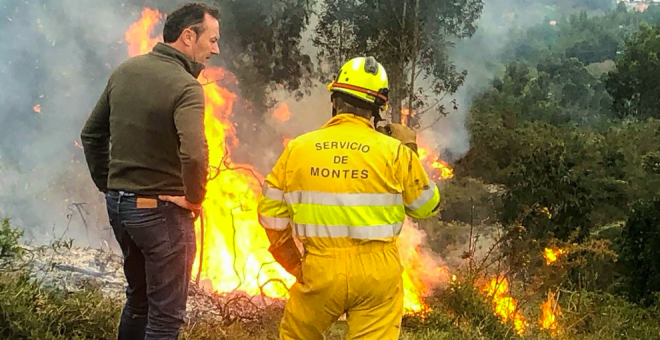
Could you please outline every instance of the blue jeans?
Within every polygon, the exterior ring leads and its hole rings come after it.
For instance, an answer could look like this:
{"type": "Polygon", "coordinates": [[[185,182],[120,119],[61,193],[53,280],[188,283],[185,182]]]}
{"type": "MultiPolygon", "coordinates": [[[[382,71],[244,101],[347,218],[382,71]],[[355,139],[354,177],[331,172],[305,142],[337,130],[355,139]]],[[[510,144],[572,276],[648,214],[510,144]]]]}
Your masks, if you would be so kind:
{"type": "Polygon", "coordinates": [[[135,195],[123,192],[109,191],[106,195],[106,201],[109,218],[116,238],[122,250],[124,261],[124,270],[128,285],[126,291],[126,302],[121,315],[118,333],[118,340],[167,339],[178,339],[179,331],[185,317],[188,288],[191,277],[191,271],[196,250],[194,226],[194,222],[189,211],[173,203],[157,200],[153,207],[137,207],[138,199],[135,195]]]}

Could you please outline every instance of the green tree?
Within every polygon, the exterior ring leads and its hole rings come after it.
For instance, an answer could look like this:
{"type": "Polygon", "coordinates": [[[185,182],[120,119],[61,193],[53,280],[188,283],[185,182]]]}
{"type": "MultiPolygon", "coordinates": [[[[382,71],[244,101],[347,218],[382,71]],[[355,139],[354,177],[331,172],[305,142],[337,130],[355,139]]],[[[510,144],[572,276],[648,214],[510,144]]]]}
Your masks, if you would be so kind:
{"type": "Polygon", "coordinates": [[[565,241],[571,239],[579,241],[588,236],[592,225],[589,217],[594,205],[592,192],[595,186],[588,167],[596,161],[597,154],[592,152],[593,144],[598,142],[589,135],[564,128],[562,129],[538,122],[526,124],[524,128],[519,130],[519,135],[523,136],[518,152],[512,163],[505,184],[508,190],[504,196],[500,217],[502,223],[516,228],[521,225],[526,229],[522,239],[523,243],[532,239],[541,240],[555,238],[565,241]]]}
{"type": "Polygon", "coordinates": [[[601,11],[605,11],[613,8],[615,4],[614,0],[541,0],[541,2],[558,7],[561,12],[565,13],[569,13],[574,12],[580,10],[601,11]]]}
{"type": "Polygon", "coordinates": [[[585,65],[615,59],[618,53],[625,47],[625,43],[638,29],[643,22],[654,24],[660,20],[660,6],[651,5],[645,12],[628,11],[623,3],[620,3],[616,10],[610,11],[603,15],[589,15],[589,12],[583,10],[560,18],[552,14],[539,24],[525,31],[515,33],[504,52],[503,61],[508,62],[524,60],[534,63],[549,57],[556,58],[577,58],[585,65]],[[552,19],[556,20],[554,25],[548,24],[552,19]]]}
{"type": "Polygon", "coordinates": [[[601,77],[595,76],[580,60],[573,58],[551,57],[549,56],[537,62],[535,68],[532,63],[522,61],[509,64],[501,76],[495,79],[493,88],[485,94],[476,99],[473,105],[481,115],[486,110],[494,112],[506,113],[512,119],[521,121],[542,121],[555,125],[569,125],[592,126],[609,115],[609,108],[610,98],[604,87],[601,77]],[[504,98],[508,98],[506,108],[501,105],[504,98]]]}
{"type": "Polygon", "coordinates": [[[623,53],[616,61],[616,69],[610,72],[607,82],[607,89],[613,99],[613,110],[621,117],[629,116],[648,117],[660,117],[660,77],[657,76],[660,69],[660,25],[653,27],[647,24],[643,24],[635,35],[629,40],[623,53]]]}
{"type": "Polygon", "coordinates": [[[221,9],[222,21],[221,56],[225,67],[237,76],[238,85],[242,90],[242,96],[253,104],[256,112],[266,112],[266,108],[274,104],[270,95],[275,90],[281,88],[293,93],[300,98],[309,91],[314,70],[312,58],[302,51],[302,33],[309,23],[312,2],[305,0],[271,1],[251,0],[245,1],[216,0],[212,2],[221,9]]]}
{"type": "MultiPolygon", "coordinates": [[[[248,101],[252,112],[260,114],[264,113],[276,103],[271,96],[274,91],[282,89],[294,94],[298,99],[309,92],[314,72],[313,58],[302,50],[302,34],[308,26],[315,0],[292,0],[280,1],[246,0],[237,1],[229,0],[207,0],[206,2],[220,9],[221,21],[220,56],[220,66],[231,72],[234,76],[223,80],[224,86],[235,86],[241,90],[241,98],[248,101]]],[[[170,0],[131,0],[129,5],[137,11],[144,7],[154,7],[165,13],[169,13],[180,5],[180,1],[170,0]]]]}
{"type": "Polygon", "coordinates": [[[641,201],[636,203],[622,233],[620,241],[620,255],[621,267],[625,275],[624,288],[631,300],[648,306],[654,302],[653,293],[660,291],[660,197],[649,201],[641,201]]]}
{"type": "Polygon", "coordinates": [[[444,108],[438,101],[431,99],[454,93],[463,82],[467,71],[457,69],[449,59],[447,52],[452,40],[471,36],[476,31],[475,22],[480,15],[482,7],[482,0],[367,0],[363,1],[345,0],[326,0],[323,5],[314,43],[320,50],[318,58],[329,66],[329,71],[322,77],[327,78],[333,77],[338,67],[350,57],[358,55],[373,55],[387,68],[390,81],[390,87],[393,121],[401,122],[400,114],[402,106],[410,107],[419,119],[423,111],[433,108],[443,113],[444,108]]]}
{"type": "Polygon", "coordinates": [[[578,14],[572,15],[569,19],[567,28],[560,42],[560,48],[565,49],[566,57],[574,57],[586,64],[602,61],[615,58],[619,47],[623,44],[623,39],[620,28],[611,22],[607,22],[600,17],[588,17],[585,11],[578,14]]]}

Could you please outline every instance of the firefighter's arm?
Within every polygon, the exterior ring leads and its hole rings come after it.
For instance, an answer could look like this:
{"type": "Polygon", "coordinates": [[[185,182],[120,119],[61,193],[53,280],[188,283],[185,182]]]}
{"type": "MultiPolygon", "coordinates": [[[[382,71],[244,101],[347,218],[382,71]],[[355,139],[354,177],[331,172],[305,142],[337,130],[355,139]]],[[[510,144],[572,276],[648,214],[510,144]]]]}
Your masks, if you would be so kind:
{"type": "Polygon", "coordinates": [[[109,166],[109,162],[110,114],[109,95],[110,81],[109,81],[85,124],[81,134],[81,139],[85,156],[92,179],[99,190],[103,192],[107,192],[109,166]]]}
{"type": "Polygon", "coordinates": [[[277,262],[288,272],[301,281],[301,260],[302,256],[295,243],[292,232],[291,221],[291,212],[284,198],[284,186],[286,166],[290,149],[288,146],[277,162],[270,174],[266,178],[262,190],[258,205],[258,210],[259,222],[264,228],[271,244],[269,250],[277,262]]]}
{"type": "Polygon", "coordinates": [[[401,144],[398,150],[399,154],[397,167],[401,182],[404,188],[403,193],[403,198],[406,214],[414,218],[421,219],[427,218],[436,214],[439,208],[440,196],[438,189],[434,182],[430,180],[417,155],[408,147],[401,144]]]}

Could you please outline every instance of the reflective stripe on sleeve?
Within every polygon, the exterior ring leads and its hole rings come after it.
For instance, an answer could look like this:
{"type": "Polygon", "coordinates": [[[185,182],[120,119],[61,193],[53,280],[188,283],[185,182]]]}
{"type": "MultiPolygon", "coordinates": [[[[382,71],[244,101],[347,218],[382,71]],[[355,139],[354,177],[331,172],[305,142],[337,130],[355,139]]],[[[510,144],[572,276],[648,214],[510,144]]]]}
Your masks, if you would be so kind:
{"type": "Polygon", "coordinates": [[[277,201],[284,201],[284,195],[283,191],[273,187],[270,187],[265,181],[262,187],[262,193],[263,197],[269,198],[269,199],[277,201]]]}
{"type": "Polygon", "coordinates": [[[285,230],[291,221],[289,218],[281,217],[276,217],[266,216],[259,214],[258,218],[261,225],[265,228],[275,230],[285,230]]]}
{"type": "Polygon", "coordinates": [[[410,205],[406,206],[406,208],[412,211],[417,210],[423,206],[433,198],[437,189],[435,183],[429,181],[429,187],[423,191],[421,193],[410,205]]]}
{"type": "Polygon", "coordinates": [[[410,216],[416,218],[423,218],[430,217],[433,213],[435,208],[437,207],[440,200],[440,195],[438,189],[434,183],[430,183],[430,187],[423,191],[421,195],[416,199],[410,205],[406,207],[410,216]]]}
{"type": "Polygon", "coordinates": [[[289,217],[289,212],[288,207],[285,202],[277,200],[273,200],[262,196],[259,202],[258,211],[259,209],[259,214],[267,216],[276,217],[289,217]]]}

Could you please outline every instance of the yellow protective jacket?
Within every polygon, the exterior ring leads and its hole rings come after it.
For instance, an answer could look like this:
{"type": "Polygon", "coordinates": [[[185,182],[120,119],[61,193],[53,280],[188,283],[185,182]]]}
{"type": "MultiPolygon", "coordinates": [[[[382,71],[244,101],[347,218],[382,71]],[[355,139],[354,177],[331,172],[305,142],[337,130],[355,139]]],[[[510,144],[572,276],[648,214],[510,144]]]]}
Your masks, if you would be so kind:
{"type": "Polygon", "coordinates": [[[300,136],[289,143],[265,181],[258,207],[259,220],[275,247],[295,236],[307,247],[313,247],[317,249],[350,247],[371,240],[394,242],[401,230],[406,214],[417,219],[430,217],[436,213],[439,205],[440,197],[437,187],[428,177],[417,155],[398,140],[376,131],[369,120],[350,114],[338,114],[320,129],[300,136]]]}

